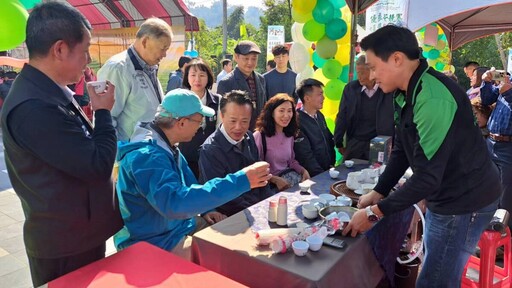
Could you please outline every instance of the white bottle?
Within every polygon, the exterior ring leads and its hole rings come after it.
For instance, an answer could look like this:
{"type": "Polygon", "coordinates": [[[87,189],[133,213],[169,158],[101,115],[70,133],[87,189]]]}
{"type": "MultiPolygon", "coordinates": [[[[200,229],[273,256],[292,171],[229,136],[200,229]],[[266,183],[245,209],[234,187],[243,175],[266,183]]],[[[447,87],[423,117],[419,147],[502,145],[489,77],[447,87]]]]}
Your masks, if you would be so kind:
{"type": "Polygon", "coordinates": [[[277,225],[284,226],[288,225],[287,224],[287,199],[285,196],[281,196],[279,199],[278,203],[277,212],[277,225]]]}
{"type": "Polygon", "coordinates": [[[278,204],[276,200],[271,200],[269,203],[268,220],[270,222],[276,222],[277,220],[277,210],[278,204]]]}

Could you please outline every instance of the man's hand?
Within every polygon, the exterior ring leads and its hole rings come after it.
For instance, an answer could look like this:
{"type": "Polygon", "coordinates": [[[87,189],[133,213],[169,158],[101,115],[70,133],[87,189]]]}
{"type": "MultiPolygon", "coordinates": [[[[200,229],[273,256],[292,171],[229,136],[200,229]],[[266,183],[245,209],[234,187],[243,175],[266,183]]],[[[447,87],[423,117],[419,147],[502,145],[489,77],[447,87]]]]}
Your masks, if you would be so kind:
{"type": "Polygon", "coordinates": [[[271,180],[269,181],[276,185],[279,191],[282,191],[286,189],[290,188],[290,183],[283,178],[278,176],[272,176],[271,180]]]}
{"type": "Polygon", "coordinates": [[[219,212],[213,211],[211,212],[209,212],[202,216],[209,224],[214,224],[223,220],[227,218],[227,216],[219,212]]]}
{"type": "Polygon", "coordinates": [[[367,231],[374,225],[368,220],[365,209],[361,209],[356,212],[353,215],[351,220],[346,227],[342,230],[342,235],[345,236],[350,232],[350,236],[354,237],[358,234],[367,231]]]}
{"type": "Polygon", "coordinates": [[[365,195],[360,196],[357,206],[357,208],[362,209],[368,207],[366,206],[377,204],[380,200],[384,198],[384,196],[374,190],[371,191],[371,192],[365,195]]]}
{"type": "Polygon", "coordinates": [[[270,173],[269,164],[263,161],[259,161],[242,169],[246,174],[250,183],[251,189],[254,188],[262,187],[267,185],[269,180],[272,176],[270,173]]]}
{"type": "MultiPolygon", "coordinates": [[[[491,82],[493,79],[492,72],[496,70],[495,69],[494,67],[491,67],[491,69],[485,72],[482,76],[482,80],[486,82],[491,82]]],[[[473,72],[476,73],[476,70],[473,72]]]]}
{"type": "Polygon", "coordinates": [[[305,168],[302,174],[302,177],[301,182],[302,182],[311,178],[309,173],[305,168]]]}
{"type": "Polygon", "coordinates": [[[114,104],[115,100],[114,95],[115,97],[115,87],[110,81],[106,81],[107,85],[106,91],[102,93],[96,93],[93,86],[87,84],[87,90],[89,94],[93,111],[101,110],[102,109],[111,110],[114,104]]]}

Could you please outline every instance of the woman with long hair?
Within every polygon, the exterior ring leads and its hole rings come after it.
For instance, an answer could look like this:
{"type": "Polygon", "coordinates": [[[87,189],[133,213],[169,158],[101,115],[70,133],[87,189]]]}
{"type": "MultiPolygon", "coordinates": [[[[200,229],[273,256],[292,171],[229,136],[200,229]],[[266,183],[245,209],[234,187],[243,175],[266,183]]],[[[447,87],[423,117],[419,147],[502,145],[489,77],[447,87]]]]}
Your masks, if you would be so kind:
{"type": "Polygon", "coordinates": [[[480,93],[480,89],[482,82],[482,75],[490,69],[486,67],[480,67],[475,70],[471,78],[470,84],[472,88],[468,94],[476,119],[478,125],[481,130],[483,137],[487,138],[489,134],[487,127],[487,123],[489,118],[492,111],[492,106],[483,105],[481,100],[480,93]]]}
{"type": "Polygon", "coordinates": [[[270,171],[273,176],[269,181],[275,186],[277,191],[282,191],[300,182],[310,178],[308,171],[299,164],[295,157],[293,148],[296,135],[298,131],[298,125],[294,99],[283,93],[279,93],[267,101],[257,120],[254,138],[259,151],[260,159],[266,161],[270,164],[270,171]]]}
{"type": "Polygon", "coordinates": [[[203,104],[215,110],[217,114],[211,117],[205,117],[204,121],[192,140],[189,142],[179,144],[179,148],[186,159],[191,169],[197,178],[199,178],[199,170],[198,166],[199,156],[199,148],[204,142],[215,130],[218,123],[218,113],[220,100],[221,96],[215,93],[210,90],[214,82],[214,76],[209,66],[200,59],[194,59],[186,65],[183,81],[183,88],[193,91],[201,100],[203,104]]]}

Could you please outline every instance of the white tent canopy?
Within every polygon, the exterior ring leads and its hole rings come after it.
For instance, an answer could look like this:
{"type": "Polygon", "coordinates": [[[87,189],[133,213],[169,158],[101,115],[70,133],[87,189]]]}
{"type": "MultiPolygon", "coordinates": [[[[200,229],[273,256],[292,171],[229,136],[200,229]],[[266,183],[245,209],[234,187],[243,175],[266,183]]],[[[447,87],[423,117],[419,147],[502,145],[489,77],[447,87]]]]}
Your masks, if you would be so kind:
{"type": "Polygon", "coordinates": [[[426,1],[410,0],[407,19],[407,26],[413,31],[419,30],[430,23],[435,22],[441,26],[447,37],[451,49],[453,50],[470,41],[493,34],[512,30],[512,1],[496,0],[491,1],[487,0],[432,0],[426,1]]]}

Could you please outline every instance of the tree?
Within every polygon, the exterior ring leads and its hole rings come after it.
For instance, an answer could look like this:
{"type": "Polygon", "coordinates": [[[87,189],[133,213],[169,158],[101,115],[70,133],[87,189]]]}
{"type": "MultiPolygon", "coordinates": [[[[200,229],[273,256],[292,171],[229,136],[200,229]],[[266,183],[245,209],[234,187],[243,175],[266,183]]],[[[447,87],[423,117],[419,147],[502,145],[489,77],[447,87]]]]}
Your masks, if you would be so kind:
{"type": "Polygon", "coordinates": [[[464,64],[469,61],[477,61],[481,66],[492,67],[496,67],[496,69],[503,69],[494,36],[489,36],[468,43],[453,51],[452,56],[452,65],[454,65],[456,69],[455,73],[459,80],[460,85],[465,88],[470,88],[469,80],[464,73],[463,68],[464,64]]]}
{"type": "Polygon", "coordinates": [[[242,6],[236,6],[232,13],[228,16],[227,23],[227,27],[228,37],[234,39],[239,39],[240,37],[240,29],[239,27],[245,23],[244,14],[244,7],[242,6]]]}

